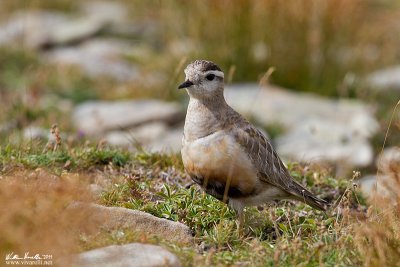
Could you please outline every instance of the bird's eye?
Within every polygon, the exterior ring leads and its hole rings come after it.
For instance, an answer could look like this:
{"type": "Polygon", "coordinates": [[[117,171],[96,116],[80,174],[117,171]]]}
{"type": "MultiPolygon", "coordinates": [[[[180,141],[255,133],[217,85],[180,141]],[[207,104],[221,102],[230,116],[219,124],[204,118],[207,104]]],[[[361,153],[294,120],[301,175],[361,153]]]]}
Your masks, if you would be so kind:
{"type": "Polygon", "coordinates": [[[206,77],[206,79],[210,81],[214,80],[215,76],[214,74],[208,74],[206,77]]]}

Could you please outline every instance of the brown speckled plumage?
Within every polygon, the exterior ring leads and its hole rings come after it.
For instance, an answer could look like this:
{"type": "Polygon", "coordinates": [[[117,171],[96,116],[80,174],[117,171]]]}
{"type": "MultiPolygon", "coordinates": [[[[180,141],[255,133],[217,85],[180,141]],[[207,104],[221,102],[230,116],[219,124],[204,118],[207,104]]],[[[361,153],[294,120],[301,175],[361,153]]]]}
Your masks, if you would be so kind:
{"type": "Polygon", "coordinates": [[[183,161],[186,171],[190,174],[194,181],[198,183],[210,194],[221,200],[226,201],[240,213],[245,206],[258,205],[273,199],[294,199],[302,201],[315,208],[322,210],[326,208],[327,202],[314,196],[311,192],[294,180],[268,140],[262,133],[226,103],[223,94],[223,73],[217,65],[210,61],[196,60],[185,68],[186,80],[194,84],[187,88],[190,98],[185,122],[182,152],[183,161]],[[216,75],[221,74],[220,80],[216,79],[210,80],[205,79],[205,74],[215,70],[216,75]]]}

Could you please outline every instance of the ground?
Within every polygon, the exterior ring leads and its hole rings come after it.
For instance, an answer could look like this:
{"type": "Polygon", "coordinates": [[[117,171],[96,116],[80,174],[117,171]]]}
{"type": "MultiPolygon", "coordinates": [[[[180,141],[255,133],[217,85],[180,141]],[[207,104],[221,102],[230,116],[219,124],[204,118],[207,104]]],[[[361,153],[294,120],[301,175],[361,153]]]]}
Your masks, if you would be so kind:
{"type": "MultiPolygon", "coordinates": [[[[237,233],[236,214],[224,204],[204,193],[196,185],[190,185],[190,180],[184,171],[179,155],[151,154],[141,151],[135,153],[111,148],[103,144],[76,144],[69,147],[62,143],[55,152],[53,147],[47,147],[47,152],[43,152],[46,144],[32,143],[19,146],[8,145],[0,148],[1,183],[0,196],[2,217],[0,221],[1,236],[0,251],[51,250],[58,257],[107,245],[137,242],[160,244],[177,255],[184,265],[214,265],[259,266],[266,265],[295,266],[355,266],[381,263],[394,264],[399,251],[394,245],[400,242],[398,234],[393,232],[399,223],[383,216],[380,220],[390,220],[386,229],[374,217],[374,212],[366,207],[366,203],[349,177],[332,177],[329,170],[316,166],[301,165],[294,163],[289,164],[290,173],[319,196],[332,202],[335,206],[325,213],[315,210],[300,202],[284,201],[247,209],[245,232],[242,236],[237,233]],[[181,222],[189,226],[194,234],[194,243],[174,242],[129,229],[121,229],[117,231],[101,231],[91,235],[82,233],[81,228],[90,226],[85,224],[85,215],[65,217],[63,211],[73,201],[94,202],[108,206],[117,206],[145,211],[158,217],[181,222]],[[378,244],[379,249],[392,248],[382,258],[378,249],[366,256],[366,251],[378,244]],[[87,189],[89,184],[100,184],[104,190],[100,195],[87,189]],[[365,238],[364,232],[380,232],[381,235],[365,238]]],[[[392,219],[399,214],[394,211],[389,213],[392,219]]]]}

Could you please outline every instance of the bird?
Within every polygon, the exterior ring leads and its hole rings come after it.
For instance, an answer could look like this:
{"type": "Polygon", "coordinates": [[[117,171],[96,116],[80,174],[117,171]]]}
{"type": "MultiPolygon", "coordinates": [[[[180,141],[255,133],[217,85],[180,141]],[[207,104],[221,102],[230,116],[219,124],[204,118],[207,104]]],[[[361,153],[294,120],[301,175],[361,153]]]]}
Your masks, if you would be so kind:
{"type": "Polygon", "coordinates": [[[182,160],[185,170],[194,182],[201,186],[206,193],[227,204],[236,211],[239,221],[239,228],[244,222],[243,211],[246,206],[258,206],[274,200],[289,199],[301,201],[316,209],[324,211],[328,208],[328,202],[316,196],[293,178],[268,139],[263,133],[229,105],[224,98],[224,74],[220,67],[211,61],[203,60],[195,60],[184,69],[185,81],[179,85],[177,89],[186,89],[189,96],[189,100],[184,127],[181,152],[182,160]]]}

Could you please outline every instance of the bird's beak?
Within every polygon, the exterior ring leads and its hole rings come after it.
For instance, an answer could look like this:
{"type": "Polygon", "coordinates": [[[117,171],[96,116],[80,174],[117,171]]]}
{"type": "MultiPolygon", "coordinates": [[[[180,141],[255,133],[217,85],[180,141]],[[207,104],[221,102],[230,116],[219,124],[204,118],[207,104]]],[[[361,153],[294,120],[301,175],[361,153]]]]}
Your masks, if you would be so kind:
{"type": "Polygon", "coordinates": [[[178,88],[179,89],[187,88],[193,85],[194,85],[191,81],[187,80],[186,81],[179,85],[178,88]]]}

